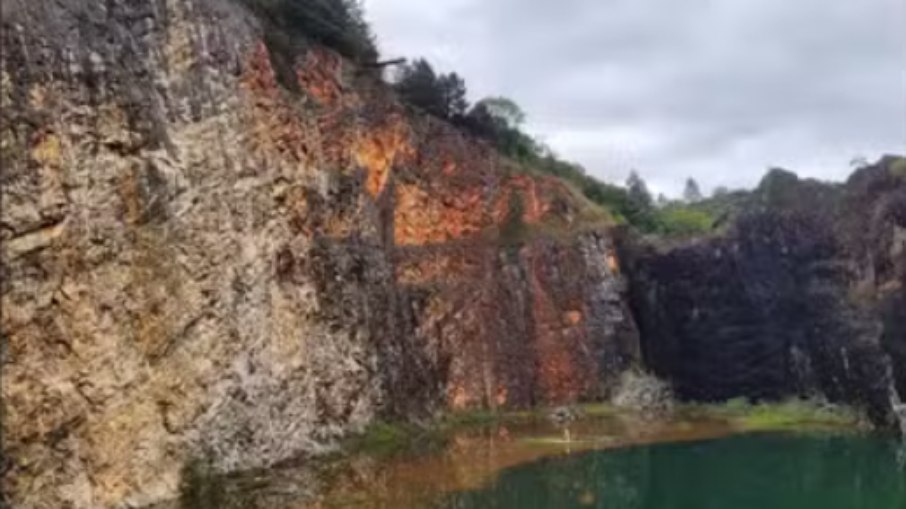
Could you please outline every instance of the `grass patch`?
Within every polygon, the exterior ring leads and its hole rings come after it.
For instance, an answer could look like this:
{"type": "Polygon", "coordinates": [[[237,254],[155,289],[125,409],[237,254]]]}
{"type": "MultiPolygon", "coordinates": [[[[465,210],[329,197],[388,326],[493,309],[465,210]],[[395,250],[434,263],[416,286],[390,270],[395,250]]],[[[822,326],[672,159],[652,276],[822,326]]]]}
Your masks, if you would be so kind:
{"type": "Polygon", "coordinates": [[[721,404],[699,405],[693,406],[693,411],[704,415],[727,419],[733,426],[745,431],[760,431],[826,428],[851,428],[861,426],[863,420],[859,413],[850,408],[815,401],[795,399],[780,402],[752,404],[744,398],[737,398],[721,404]]]}
{"type": "Polygon", "coordinates": [[[421,426],[409,423],[381,421],[376,421],[367,427],[362,434],[350,438],[342,449],[354,454],[363,454],[378,457],[388,457],[419,450],[431,450],[444,445],[446,438],[440,429],[434,426],[421,426]]]}
{"type": "Polygon", "coordinates": [[[503,413],[486,410],[474,411],[449,414],[426,424],[416,424],[401,422],[377,421],[368,426],[364,432],[347,440],[342,449],[349,454],[364,454],[370,456],[383,458],[403,454],[436,450],[445,446],[454,431],[475,427],[490,426],[514,419],[522,412],[503,413]]]}
{"type": "Polygon", "coordinates": [[[656,211],[658,233],[668,237],[690,237],[705,234],[714,230],[715,218],[705,211],[689,205],[683,204],[679,205],[671,205],[656,211]]]}
{"type": "MultiPolygon", "coordinates": [[[[440,427],[450,430],[458,430],[470,427],[504,424],[522,423],[536,421],[546,421],[550,408],[540,407],[535,409],[507,411],[477,410],[451,413],[444,416],[438,423],[440,427]]],[[[579,418],[598,417],[608,417],[616,415],[619,410],[609,403],[587,403],[572,406],[579,418]]]]}
{"type": "MultiPolygon", "coordinates": [[[[524,423],[547,420],[548,409],[538,408],[529,410],[499,411],[483,409],[448,413],[428,423],[419,424],[385,421],[376,421],[367,427],[364,432],[348,439],[341,448],[346,454],[364,454],[377,457],[385,457],[408,453],[414,453],[435,450],[444,446],[454,432],[506,424],[524,423]]],[[[603,403],[577,405],[577,413],[584,417],[599,417],[615,415],[617,411],[611,405],[603,403]]]]}
{"type": "Polygon", "coordinates": [[[438,423],[442,427],[453,430],[471,427],[493,425],[532,417],[533,412],[527,411],[502,412],[490,410],[472,410],[474,411],[456,412],[445,415],[438,423]]]}
{"type": "Polygon", "coordinates": [[[608,403],[592,403],[579,406],[581,415],[591,417],[608,417],[617,415],[619,411],[616,407],[608,403]]]}

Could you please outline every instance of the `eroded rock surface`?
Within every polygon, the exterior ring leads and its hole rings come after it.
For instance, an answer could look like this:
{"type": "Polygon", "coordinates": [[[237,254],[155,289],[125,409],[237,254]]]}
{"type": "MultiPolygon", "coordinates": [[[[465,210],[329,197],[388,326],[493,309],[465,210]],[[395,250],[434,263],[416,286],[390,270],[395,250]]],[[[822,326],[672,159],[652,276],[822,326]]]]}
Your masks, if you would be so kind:
{"type": "Polygon", "coordinates": [[[180,468],[189,457],[206,455],[222,470],[257,467],[331,448],[340,437],[383,415],[421,417],[443,407],[510,406],[565,402],[606,396],[620,372],[638,360],[637,333],[622,297],[624,283],[608,232],[589,226],[574,195],[556,180],[525,176],[491,150],[438,122],[403,110],[380,83],[327,50],[313,47],[296,55],[297,93],[281,88],[258,22],[237,2],[227,0],[65,1],[4,0],[0,89],[2,97],[2,293],[4,452],[3,492],[15,508],[93,508],[138,506],[176,495],[180,468]]]}
{"type": "Polygon", "coordinates": [[[799,180],[794,175],[777,170],[769,174],[725,234],[676,246],[628,242],[625,246],[632,278],[633,308],[641,331],[645,361],[655,372],[673,382],[680,397],[698,400],[722,400],[743,396],[772,399],[797,395],[819,397],[864,407],[876,422],[892,427],[900,395],[906,394],[906,307],[903,293],[906,281],[906,175],[902,159],[890,157],[855,173],[846,184],[835,185],[799,180]]]}

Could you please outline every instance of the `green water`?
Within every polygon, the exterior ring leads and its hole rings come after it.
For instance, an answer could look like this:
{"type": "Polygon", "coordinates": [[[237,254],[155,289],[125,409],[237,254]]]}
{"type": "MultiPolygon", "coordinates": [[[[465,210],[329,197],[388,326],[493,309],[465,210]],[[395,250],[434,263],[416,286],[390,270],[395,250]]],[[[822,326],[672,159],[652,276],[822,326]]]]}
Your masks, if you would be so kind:
{"type": "Polygon", "coordinates": [[[484,490],[449,495],[437,506],[447,509],[568,509],[572,508],[649,509],[906,509],[906,471],[903,466],[901,443],[879,437],[845,436],[750,435],[703,442],[653,445],[551,458],[505,471],[484,490]]]}

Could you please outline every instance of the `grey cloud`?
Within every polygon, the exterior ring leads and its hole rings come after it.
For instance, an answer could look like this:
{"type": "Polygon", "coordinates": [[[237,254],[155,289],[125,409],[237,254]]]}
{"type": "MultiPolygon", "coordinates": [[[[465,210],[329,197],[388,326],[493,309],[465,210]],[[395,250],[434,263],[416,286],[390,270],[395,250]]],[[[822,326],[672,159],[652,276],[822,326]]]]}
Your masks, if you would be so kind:
{"type": "Polygon", "coordinates": [[[858,154],[873,158],[887,152],[904,152],[906,140],[906,31],[901,30],[906,14],[906,2],[899,0],[563,0],[558,2],[519,0],[437,0],[421,3],[392,0],[367,0],[366,5],[386,53],[428,56],[446,70],[454,69],[465,76],[475,97],[498,92],[516,99],[530,115],[529,127],[565,157],[581,162],[592,173],[609,180],[622,180],[630,168],[638,168],[656,189],[677,193],[686,175],[698,178],[706,186],[755,184],[768,164],[784,165],[805,175],[831,179],[845,177],[850,158],[858,154]]]}

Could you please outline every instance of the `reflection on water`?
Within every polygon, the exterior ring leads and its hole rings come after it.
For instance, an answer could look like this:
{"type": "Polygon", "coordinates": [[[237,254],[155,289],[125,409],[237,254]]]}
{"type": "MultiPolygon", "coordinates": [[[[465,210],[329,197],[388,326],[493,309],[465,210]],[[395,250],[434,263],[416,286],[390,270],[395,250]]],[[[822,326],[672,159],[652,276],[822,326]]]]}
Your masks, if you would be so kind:
{"type": "Polygon", "coordinates": [[[564,443],[560,430],[543,420],[473,429],[456,434],[442,450],[415,452],[391,458],[377,458],[365,455],[328,462],[321,461],[216,480],[217,505],[207,504],[203,497],[194,497],[191,506],[175,504],[158,509],[319,509],[358,508],[365,509],[602,508],[713,509],[906,508],[903,468],[898,464],[896,444],[879,438],[760,435],[728,438],[734,431],[725,421],[705,420],[640,421],[637,416],[610,416],[579,421],[572,428],[572,442],[564,443]]]}
{"type": "Polygon", "coordinates": [[[481,490],[451,495],[433,507],[448,509],[563,509],[592,507],[614,509],[898,509],[906,507],[906,474],[897,462],[898,444],[892,440],[863,436],[749,435],[695,443],[667,444],[585,453],[564,458],[547,459],[504,472],[491,486],[481,490]]]}
{"type": "Polygon", "coordinates": [[[709,420],[642,421],[638,416],[614,415],[575,422],[571,427],[571,442],[565,442],[561,430],[544,419],[462,431],[455,435],[444,450],[381,460],[359,458],[339,467],[327,483],[317,504],[293,506],[325,508],[355,507],[365,509],[413,509],[434,506],[445,494],[476,489],[491,483],[500,472],[508,468],[550,457],[564,457],[584,451],[663,441],[697,440],[706,437],[723,436],[733,432],[726,422],[709,420]]]}

